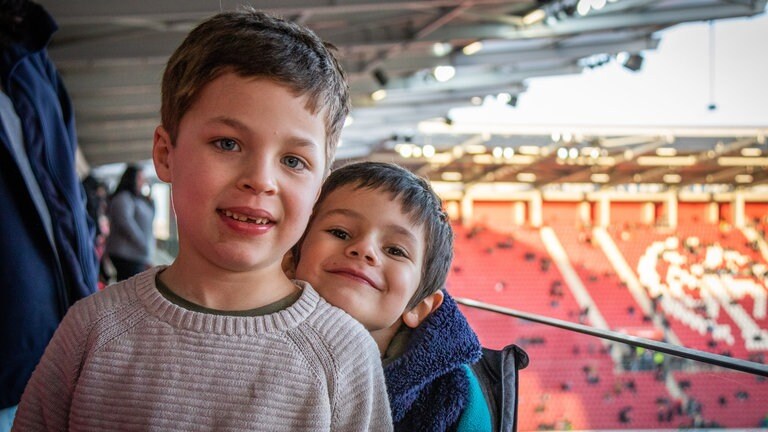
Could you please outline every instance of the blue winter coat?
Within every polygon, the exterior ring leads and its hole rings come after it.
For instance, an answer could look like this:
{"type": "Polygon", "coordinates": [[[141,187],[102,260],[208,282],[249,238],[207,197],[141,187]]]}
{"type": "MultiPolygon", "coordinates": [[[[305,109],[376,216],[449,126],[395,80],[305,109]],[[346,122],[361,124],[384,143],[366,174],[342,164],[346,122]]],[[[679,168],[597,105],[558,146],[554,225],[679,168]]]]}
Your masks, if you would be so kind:
{"type": "Polygon", "coordinates": [[[59,75],[47,54],[46,47],[57,26],[44,9],[29,1],[26,31],[16,43],[0,48],[0,77],[3,91],[11,100],[21,123],[27,153],[32,170],[50,213],[56,249],[52,246],[15,158],[4,128],[0,129],[0,352],[0,409],[18,404],[23,389],[52,335],[70,304],[96,291],[97,264],[93,241],[93,226],[86,217],[85,196],[75,170],[76,137],[73,110],[59,75]]]}
{"type": "MultiPolygon", "coordinates": [[[[467,365],[477,362],[481,358],[482,349],[477,337],[451,297],[446,292],[443,304],[413,331],[405,352],[384,367],[395,431],[444,431],[454,429],[468,404],[470,397],[470,380],[467,365]]],[[[478,396],[484,409],[485,403],[481,392],[478,396]]]]}

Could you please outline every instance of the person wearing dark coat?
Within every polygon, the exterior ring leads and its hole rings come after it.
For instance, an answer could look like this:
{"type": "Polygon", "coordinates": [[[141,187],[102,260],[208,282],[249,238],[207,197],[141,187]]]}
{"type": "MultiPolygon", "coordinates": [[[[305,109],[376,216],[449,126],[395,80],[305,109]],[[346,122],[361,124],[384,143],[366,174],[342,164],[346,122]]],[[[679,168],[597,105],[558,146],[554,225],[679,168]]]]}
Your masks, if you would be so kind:
{"type": "Polygon", "coordinates": [[[0,203],[0,352],[0,431],[10,419],[32,372],[59,323],[71,304],[96,291],[97,261],[94,246],[94,226],[87,218],[84,192],[75,170],[76,136],[73,109],[57,70],[48,57],[46,47],[57,27],[50,15],[40,6],[30,1],[2,0],[0,6],[0,203]]]}

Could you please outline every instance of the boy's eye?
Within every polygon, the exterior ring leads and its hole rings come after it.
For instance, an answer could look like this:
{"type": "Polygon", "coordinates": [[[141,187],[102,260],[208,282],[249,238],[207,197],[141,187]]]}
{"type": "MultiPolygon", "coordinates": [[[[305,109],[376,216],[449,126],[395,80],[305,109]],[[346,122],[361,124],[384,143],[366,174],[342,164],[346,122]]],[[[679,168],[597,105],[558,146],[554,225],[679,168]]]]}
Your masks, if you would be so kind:
{"type": "Polygon", "coordinates": [[[226,151],[238,151],[240,148],[239,144],[234,140],[226,138],[222,138],[224,139],[219,139],[213,142],[214,146],[221,150],[226,151]]]}
{"type": "Polygon", "coordinates": [[[345,240],[349,239],[349,234],[343,230],[334,228],[335,229],[331,229],[327,230],[328,233],[340,239],[345,240]]]}
{"type": "Polygon", "coordinates": [[[295,156],[286,156],[282,158],[282,163],[288,167],[295,170],[302,170],[307,168],[307,165],[299,158],[295,156]]]}
{"type": "Polygon", "coordinates": [[[391,254],[390,255],[407,258],[408,256],[407,252],[403,249],[399,247],[393,246],[386,248],[387,253],[391,254]]]}

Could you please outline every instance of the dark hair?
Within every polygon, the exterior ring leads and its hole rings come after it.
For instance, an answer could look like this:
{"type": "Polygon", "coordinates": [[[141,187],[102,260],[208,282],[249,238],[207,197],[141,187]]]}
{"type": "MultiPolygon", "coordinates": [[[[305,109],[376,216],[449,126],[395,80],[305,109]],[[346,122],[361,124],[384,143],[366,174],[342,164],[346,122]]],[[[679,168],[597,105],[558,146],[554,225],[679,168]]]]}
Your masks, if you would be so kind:
{"type": "Polygon", "coordinates": [[[26,0],[0,0],[0,48],[5,48],[15,43],[24,42],[23,39],[30,26],[30,21],[27,16],[31,13],[40,14],[41,7],[26,0]]]}
{"type": "Polygon", "coordinates": [[[138,188],[137,176],[141,169],[136,165],[131,164],[126,167],[116,188],[111,196],[112,197],[123,191],[127,191],[136,196],[141,196],[141,192],[138,188]]]}
{"type": "Polygon", "coordinates": [[[98,220],[105,210],[107,204],[106,185],[91,174],[89,174],[82,180],[82,184],[86,197],[86,212],[95,224],[96,234],[98,235],[102,234],[101,225],[98,220]]]}
{"type": "Polygon", "coordinates": [[[169,59],[163,78],[161,115],[163,124],[174,144],[181,119],[195,101],[204,86],[224,73],[231,72],[243,77],[261,77],[270,79],[291,89],[297,96],[306,95],[308,99],[307,108],[313,115],[323,111],[326,136],[326,170],[329,170],[344,122],[349,111],[349,90],[346,78],[337,59],[332,52],[336,48],[325,43],[312,31],[298,24],[259,12],[249,7],[242,7],[238,10],[220,13],[208,19],[193,29],[169,59]]]}
{"type": "MultiPolygon", "coordinates": [[[[419,304],[423,299],[444,287],[453,257],[453,232],[447,216],[442,207],[442,202],[426,180],[395,164],[372,162],[360,162],[347,165],[333,171],[324,183],[314,209],[317,210],[332,192],[346,185],[354,185],[355,189],[365,188],[389,193],[394,201],[398,201],[403,211],[410,216],[413,225],[424,226],[425,238],[425,254],[419,286],[407,306],[409,310],[419,304]]],[[[303,238],[293,250],[296,265],[300,259],[299,251],[303,238]]],[[[309,223],[313,223],[314,213],[309,223]]]]}

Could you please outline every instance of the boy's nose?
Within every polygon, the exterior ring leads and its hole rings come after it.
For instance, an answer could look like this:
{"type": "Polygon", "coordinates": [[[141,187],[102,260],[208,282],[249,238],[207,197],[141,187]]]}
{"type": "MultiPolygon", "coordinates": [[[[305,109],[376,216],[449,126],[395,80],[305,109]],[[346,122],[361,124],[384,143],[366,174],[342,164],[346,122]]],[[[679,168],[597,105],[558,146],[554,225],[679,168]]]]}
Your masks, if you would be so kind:
{"type": "Polygon", "coordinates": [[[243,174],[238,182],[238,187],[242,190],[257,194],[274,194],[277,190],[277,182],[274,174],[272,168],[263,163],[258,163],[245,167],[243,174]]]}
{"type": "Polygon", "coordinates": [[[346,250],[347,255],[354,258],[358,259],[363,258],[369,265],[374,265],[378,264],[379,260],[375,250],[373,247],[371,242],[367,241],[356,241],[349,245],[346,250]]]}

